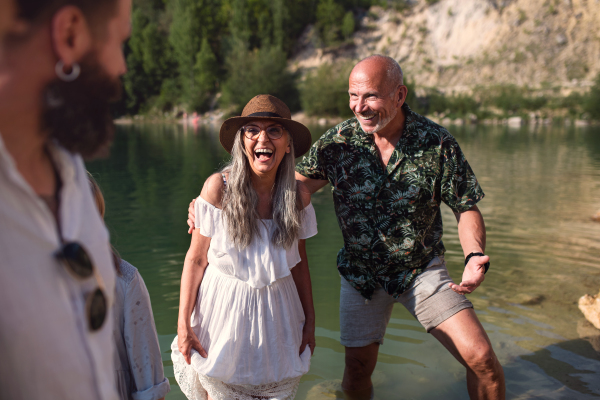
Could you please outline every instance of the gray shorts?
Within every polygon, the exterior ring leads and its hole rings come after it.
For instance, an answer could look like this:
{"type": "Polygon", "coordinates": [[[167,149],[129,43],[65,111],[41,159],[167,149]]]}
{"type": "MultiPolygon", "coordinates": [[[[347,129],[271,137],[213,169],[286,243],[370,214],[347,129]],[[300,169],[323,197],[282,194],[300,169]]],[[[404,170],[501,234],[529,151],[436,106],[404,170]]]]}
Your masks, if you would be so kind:
{"type": "Polygon", "coordinates": [[[466,297],[455,292],[449,287],[450,278],[443,258],[437,257],[430,262],[425,270],[417,276],[409,288],[396,299],[386,293],[384,289],[379,286],[374,293],[372,299],[368,301],[343,278],[341,287],[340,300],[340,318],[341,344],[347,347],[363,347],[376,342],[382,344],[387,325],[390,319],[394,303],[398,302],[403,304],[408,310],[424,327],[428,332],[444,321],[463,309],[473,308],[472,304],[466,297]]]}

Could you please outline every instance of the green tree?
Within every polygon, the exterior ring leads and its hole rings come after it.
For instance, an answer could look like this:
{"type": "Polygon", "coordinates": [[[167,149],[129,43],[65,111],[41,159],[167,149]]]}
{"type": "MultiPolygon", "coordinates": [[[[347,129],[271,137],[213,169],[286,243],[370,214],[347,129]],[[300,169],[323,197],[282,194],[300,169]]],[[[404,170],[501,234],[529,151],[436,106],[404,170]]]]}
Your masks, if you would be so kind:
{"type": "Polygon", "coordinates": [[[296,92],[293,75],[286,71],[286,60],[301,35],[311,24],[315,25],[322,44],[334,45],[349,37],[356,28],[353,15],[370,6],[376,0],[134,0],[131,38],[125,47],[129,71],[124,78],[126,97],[118,106],[118,112],[143,113],[156,108],[163,111],[182,105],[199,111],[206,108],[208,101],[219,90],[225,91],[223,104],[244,104],[250,92],[281,92],[280,97],[288,97],[292,107],[294,103],[288,94],[296,92]],[[273,75],[271,81],[266,82],[262,90],[254,82],[265,73],[273,75]],[[249,89],[237,87],[243,93],[238,96],[234,92],[233,82],[249,82],[249,89]]]}
{"type": "Polygon", "coordinates": [[[273,24],[272,39],[272,43],[280,49],[284,49],[284,46],[288,44],[286,38],[286,34],[284,28],[284,24],[286,24],[289,19],[288,11],[284,0],[272,0],[271,5],[272,18],[273,24]]]}
{"type": "Polygon", "coordinates": [[[251,27],[246,5],[244,0],[231,0],[231,5],[229,25],[229,37],[227,41],[231,51],[235,50],[239,50],[243,47],[248,49],[251,35],[251,27]]]}
{"type": "Polygon", "coordinates": [[[145,112],[154,105],[153,101],[160,93],[162,84],[164,80],[174,75],[175,64],[170,59],[171,50],[166,34],[152,18],[159,18],[163,11],[159,10],[149,11],[142,8],[135,8],[132,17],[132,35],[127,45],[127,56],[128,72],[123,79],[127,97],[126,103],[128,112],[133,113],[145,112]]]}
{"type": "Polygon", "coordinates": [[[146,100],[156,94],[153,90],[156,81],[154,71],[148,74],[146,66],[144,61],[147,42],[144,36],[144,30],[149,25],[149,21],[142,11],[138,9],[132,13],[132,34],[127,46],[128,52],[127,59],[128,71],[124,78],[124,85],[127,96],[126,105],[128,111],[132,113],[138,113],[146,100]]]}
{"type": "Polygon", "coordinates": [[[287,2],[288,13],[294,17],[288,19],[285,24],[285,29],[286,35],[289,41],[287,49],[289,50],[294,44],[294,40],[298,38],[309,24],[313,24],[316,19],[316,11],[318,0],[296,0],[287,2]]]}
{"type": "Polygon", "coordinates": [[[341,33],[339,23],[344,17],[344,8],[334,0],[320,0],[317,7],[316,18],[317,18],[316,25],[319,36],[325,46],[329,46],[338,44],[341,37],[341,33]]]}
{"type": "Polygon", "coordinates": [[[344,38],[347,39],[354,33],[355,29],[355,22],[353,13],[349,10],[345,15],[342,22],[341,32],[344,38]]]}
{"type": "Polygon", "coordinates": [[[207,39],[205,37],[202,42],[200,51],[196,54],[196,63],[194,69],[195,81],[197,86],[196,90],[198,94],[196,100],[195,108],[201,110],[205,108],[208,100],[213,93],[215,92],[219,68],[217,59],[210,46],[207,39]]]}
{"type": "Polygon", "coordinates": [[[172,11],[172,20],[169,40],[173,49],[173,54],[178,66],[178,73],[185,100],[189,103],[195,91],[195,82],[194,75],[195,57],[200,49],[201,31],[201,22],[194,14],[197,2],[193,0],[176,0],[171,3],[172,11]]]}
{"type": "Polygon", "coordinates": [[[218,0],[174,0],[169,4],[172,17],[169,40],[173,48],[173,57],[177,61],[179,78],[182,91],[183,101],[191,108],[198,106],[198,99],[202,97],[197,88],[195,74],[198,54],[201,50],[201,46],[204,38],[210,42],[211,38],[219,39],[224,26],[222,13],[223,3],[218,0]]]}

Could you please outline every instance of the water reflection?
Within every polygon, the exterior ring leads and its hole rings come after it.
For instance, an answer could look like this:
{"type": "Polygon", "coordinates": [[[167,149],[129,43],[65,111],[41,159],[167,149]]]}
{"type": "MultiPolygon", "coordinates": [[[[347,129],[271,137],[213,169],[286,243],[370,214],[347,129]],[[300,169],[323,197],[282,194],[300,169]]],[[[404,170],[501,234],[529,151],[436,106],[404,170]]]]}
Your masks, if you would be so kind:
{"type": "MultiPolygon", "coordinates": [[[[483,285],[470,298],[496,349],[507,376],[508,398],[583,399],[600,397],[600,355],[592,346],[598,339],[580,339],[594,331],[584,327],[576,302],[583,293],[596,293],[600,287],[600,268],[597,262],[600,251],[600,224],[591,222],[589,217],[600,209],[600,129],[549,128],[513,130],[503,128],[477,126],[452,129],[477,175],[486,194],[480,205],[488,230],[488,253],[492,258],[492,266],[483,285]]],[[[110,159],[92,162],[88,166],[102,186],[107,202],[107,220],[114,244],[125,258],[139,268],[149,289],[167,373],[173,376],[168,347],[176,332],[180,272],[189,242],[185,222],[187,204],[198,194],[205,179],[222,165],[227,154],[221,149],[215,132],[203,129],[185,131],[179,126],[120,126],[110,159]]],[[[395,306],[374,377],[377,399],[467,399],[464,369],[402,307],[395,306]]],[[[319,224],[319,235],[307,242],[317,314],[317,346],[309,374],[304,376],[297,399],[340,399],[339,385],[344,363],[343,348],[339,343],[339,295],[340,279],[335,267],[336,254],[342,243],[329,189],[325,188],[313,196],[319,224]]],[[[443,207],[448,266],[452,277],[460,281],[463,259],[453,215],[447,207],[443,207]]],[[[184,399],[179,390],[173,390],[168,399],[184,399]]]]}

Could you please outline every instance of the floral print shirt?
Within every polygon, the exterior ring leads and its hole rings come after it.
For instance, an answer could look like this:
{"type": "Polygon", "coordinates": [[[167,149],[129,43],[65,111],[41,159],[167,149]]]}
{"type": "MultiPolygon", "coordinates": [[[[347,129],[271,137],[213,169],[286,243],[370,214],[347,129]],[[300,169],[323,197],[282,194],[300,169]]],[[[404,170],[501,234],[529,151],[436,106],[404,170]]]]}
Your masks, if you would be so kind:
{"type": "Polygon", "coordinates": [[[329,130],[313,144],[309,152],[297,166],[297,172],[309,178],[329,181],[332,186],[335,210],[344,240],[344,246],[338,254],[337,263],[340,274],[366,298],[370,300],[379,283],[393,297],[401,295],[434,257],[444,254],[445,250],[442,240],[443,228],[440,207],[441,200],[456,213],[466,211],[483,198],[484,194],[473,172],[454,137],[446,129],[412,111],[405,103],[402,108],[406,118],[404,131],[386,166],[382,166],[372,135],[364,132],[356,118],[349,119],[329,130]]]}

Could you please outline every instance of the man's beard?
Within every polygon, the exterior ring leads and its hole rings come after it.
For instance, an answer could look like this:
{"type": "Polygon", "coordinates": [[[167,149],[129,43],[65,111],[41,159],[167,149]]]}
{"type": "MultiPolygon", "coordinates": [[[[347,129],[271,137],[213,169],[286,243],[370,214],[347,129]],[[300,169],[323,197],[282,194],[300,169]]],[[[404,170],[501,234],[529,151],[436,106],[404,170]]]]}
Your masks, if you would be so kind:
{"type": "MultiPolygon", "coordinates": [[[[380,132],[383,129],[396,117],[398,111],[397,109],[393,109],[389,114],[387,118],[384,119],[379,121],[375,127],[373,127],[369,134],[372,134],[380,132]]],[[[361,122],[361,126],[366,133],[366,131],[364,128],[361,122]]],[[[359,122],[360,124],[360,120],[359,118],[359,122]]]]}
{"type": "Polygon", "coordinates": [[[72,82],[66,82],[57,78],[48,84],[43,93],[42,131],[48,133],[50,139],[54,139],[69,152],[81,154],[84,158],[88,159],[108,154],[108,150],[114,135],[114,125],[110,110],[110,103],[120,98],[122,89],[120,80],[110,77],[100,66],[94,53],[90,52],[80,61],[81,72],[80,76],[72,82]]]}

